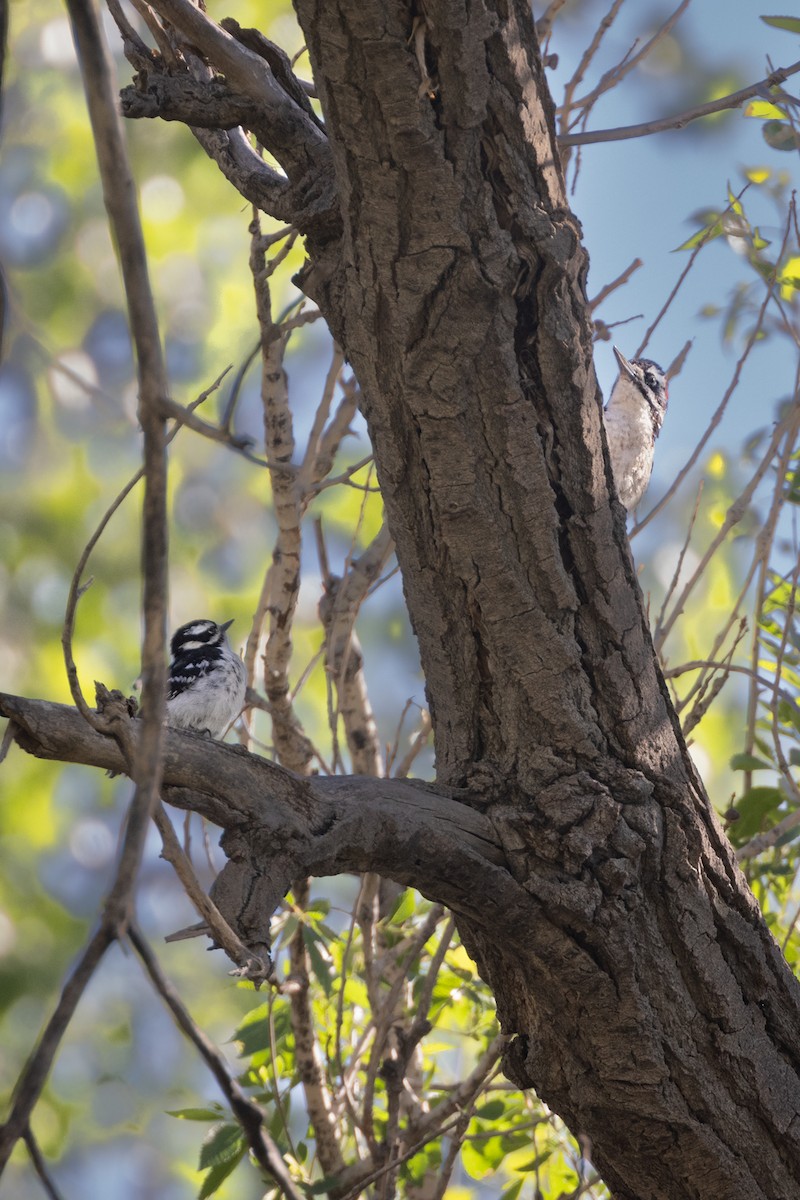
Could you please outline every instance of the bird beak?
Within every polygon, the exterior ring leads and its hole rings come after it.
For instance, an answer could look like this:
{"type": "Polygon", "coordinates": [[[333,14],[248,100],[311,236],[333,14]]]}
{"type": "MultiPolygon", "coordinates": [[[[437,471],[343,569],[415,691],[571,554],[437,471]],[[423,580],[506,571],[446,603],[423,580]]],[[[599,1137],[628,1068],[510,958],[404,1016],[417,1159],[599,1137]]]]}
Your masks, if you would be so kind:
{"type": "Polygon", "coordinates": [[[220,625],[219,627],[221,631],[226,631],[232,624],[234,619],[229,619],[228,621],[220,625]]]}
{"type": "Polygon", "coordinates": [[[635,379],[636,377],[636,372],[632,365],[615,345],[613,349],[621,371],[625,372],[630,378],[635,379]]]}

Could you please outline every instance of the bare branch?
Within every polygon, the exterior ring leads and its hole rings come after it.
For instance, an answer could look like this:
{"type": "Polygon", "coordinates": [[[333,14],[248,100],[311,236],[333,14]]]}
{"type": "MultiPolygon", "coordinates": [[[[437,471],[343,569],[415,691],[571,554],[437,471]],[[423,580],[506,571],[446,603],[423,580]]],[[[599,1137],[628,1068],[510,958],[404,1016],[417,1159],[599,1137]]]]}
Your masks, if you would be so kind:
{"type": "Polygon", "coordinates": [[[630,264],[619,276],[601,289],[594,298],[589,301],[589,308],[593,311],[611,294],[621,286],[626,283],[634,272],[643,266],[643,261],[637,257],[630,264]]]}
{"type": "Polygon", "coordinates": [[[61,1195],[51,1177],[45,1160],[37,1141],[29,1126],[22,1135],[36,1173],[49,1200],[62,1200],[61,1195]]]}
{"type": "Polygon", "coordinates": [[[268,117],[270,136],[266,146],[282,164],[290,176],[301,177],[311,168],[327,167],[329,156],[327,139],[317,122],[292,99],[276,79],[265,60],[242,44],[187,0],[153,0],[152,7],[176,27],[190,43],[200,49],[217,72],[224,74],[229,83],[251,99],[268,117]]]}
{"type": "Polygon", "coordinates": [[[190,1016],[177,991],[164,975],[151,949],[136,925],[132,924],[129,932],[130,940],[141,960],[156,990],[171,1012],[179,1028],[194,1045],[214,1076],[245,1136],[251,1151],[259,1164],[274,1180],[287,1200],[305,1200],[303,1194],[294,1183],[279,1150],[266,1129],[267,1117],[261,1108],[249,1098],[232,1076],[222,1055],[190,1016]]]}
{"type": "MultiPolygon", "coordinates": [[[[84,992],[103,956],[115,939],[115,935],[109,923],[103,923],[90,939],[63,987],[60,999],[35,1048],[16,1083],[11,1101],[11,1111],[7,1120],[0,1128],[0,1176],[18,1139],[24,1136],[32,1111],[40,1096],[62,1039],[84,992]]],[[[76,719],[89,728],[76,713],[76,719]]],[[[101,736],[92,731],[94,738],[101,736]]]]}
{"type": "Polygon", "coordinates": [[[344,1169],[345,1163],[341,1153],[337,1106],[326,1081],[316,1037],[311,1009],[308,958],[305,943],[303,913],[309,902],[309,886],[307,878],[293,884],[293,894],[299,917],[298,925],[288,947],[292,987],[289,995],[290,1011],[297,1071],[302,1085],[308,1117],[314,1132],[314,1139],[325,1176],[337,1175],[344,1169]]]}
{"type": "Polygon", "coordinates": [[[255,959],[221,915],[216,907],[201,887],[188,856],[181,847],[171,821],[160,802],[154,812],[154,820],[162,839],[162,857],[172,865],[188,897],[203,920],[203,926],[197,932],[208,933],[238,967],[237,974],[252,981],[257,991],[260,984],[271,977],[273,970],[270,960],[255,959]]]}
{"type": "MultiPolygon", "coordinates": [[[[241,922],[263,924],[293,881],[306,875],[372,870],[414,887],[459,913],[467,913],[482,928],[512,928],[518,906],[530,903],[504,867],[505,858],[488,818],[475,808],[452,799],[445,788],[413,781],[345,776],[297,776],[274,763],[234,747],[167,728],[164,752],[164,799],[171,804],[196,811],[227,831],[225,847],[232,857],[215,884],[211,898],[250,948],[254,947],[241,922]],[[249,859],[259,863],[258,879],[249,884],[249,859]],[[246,889],[234,895],[236,886],[246,889]]],[[[15,722],[15,742],[37,757],[119,770],[125,766],[117,743],[93,730],[72,707],[0,693],[0,713],[15,722]]],[[[131,739],[137,745],[142,722],[131,721],[131,739]]]]}
{"type": "Polygon", "coordinates": [[[123,845],[114,883],[107,900],[107,913],[115,912],[121,928],[128,919],[132,890],[140,862],[151,813],[158,797],[165,703],[166,669],[165,661],[168,583],[166,426],[160,403],[167,396],[168,382],[149,277],[135,188],[116,105],[116,81],[94,2],[66,0],[79,57],[107,211],[119,255],[136,355],[139,384],[139,415],[144,437],[144,467],[145,489],[142,535],[144,634],[142,664],[144,721],[134,768],[136,790],[127,819],[123,845]]]}
{"type": "Polygon", "coordinates": [[[682,129],[692,121],[727,110],[737,108],[747,100],[762,94],[767,90],[780,84],[800,70],[800,61],[786,68],[780,68],[772,72],[763,80],[719,99],[694,107],[674,116],[612,129],[559,134],[558,139],[560,146],[577,146],[630,139],[671,130],[682,129]]]}

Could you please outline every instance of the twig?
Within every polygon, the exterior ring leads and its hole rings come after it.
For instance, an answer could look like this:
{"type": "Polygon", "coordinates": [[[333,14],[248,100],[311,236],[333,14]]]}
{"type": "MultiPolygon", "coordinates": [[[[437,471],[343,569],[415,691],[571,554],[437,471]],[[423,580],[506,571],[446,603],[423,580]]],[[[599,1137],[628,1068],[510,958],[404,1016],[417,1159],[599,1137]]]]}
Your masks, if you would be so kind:
{"type": "MultiPolygon", "coordinates": [[[[650,523],[659,512],[668,504],[698,460],[710,437],[721,421],[730,400],[738,385],[743,368],[758,338],[775,285],[774,277],[767,285],[766,293],[758,313],[755,325],[748,337],[742,353],[737,361],[731,381],[705,430],[688,459],[677,475],[667,492],[662,498],[634,528],[629,535],[630,540],[650,523]]],[[[646,334],[642,347],[637,352],[637,357],[646,344],[650,334],[671,302],[691,266],[691,259],[662,311],[646,334]]],[[[705,242],[701,242],[695,249],[693,260],[705,242]]],[[[784,249],[788,232],[788,226],[784,241],[784,249]]]]}
{"type": "Polygon", "coordinates": [[[46,1162],[30,1126],[23,1132],[23,1138],[35,1171],[49,1200],[61,1200],[61,1195],[50,1175],[46,1162]]]}
{"type": "MultiPolygon", "coordinates": [[[[89,584],[83,585],[83,578],[89,559],[112,517],[136,485],[144,476],[144,468],[140,468],[132,477],[110,504],[83,550],[73,573],[70,585],[62,633],[62,644],[71,695],[82,715],[96,728],[107,728],[94,711],[88,708],[80,686],[73,651],[73,643],[77,604],[89,584]]],[[[209,387],[204,390],[188,408],[197,408],[218,388],[229,368],[226,368],[209,387]]],[[[166,438],[168,445],[177,434],[182,425],[176,423],[166,438]]]]}
{"type": "Polygon", "coordinates": [[[257,991],[260,984],[274,976],[272,963],[258,958],[246,947],[228,924],[201,886],[187,855],[181,847],[171,821],[160,801],[154,811],[154,820],[162,839],[162,857],[172,865],[188,897],[199,915],[206,923],[209,935],[219,944],[237,968],[236,974],[253,982],[257,991]]]}
{"type": "Polygon", "coordinates": [[[574,106],[573,101],[574,92],[585,76],[586,72],[597,52],[605,35],[611,27],[621,7],[624,0],[612,0],[611,7],[601,20],[588,46],[585,50],[574,73],[565,86],[564,95],[564,101],[558,113],[562,129],[566,127],[571,112],[574,106]]]}
{"type": "Polygon", "coordinates": [[[57,1005],[16,1083],[11,1099],[11,1111],[7,1120],[0,1128],[0,1176],[18,1139],[23,1136],[28,1127],[31,1113],[40,1096],[59,1046],[81,998],[98,965],[116,936],[110,924],[105,921],[91,937],[72,971],[65,982],[57,1005]]]}
{"type": "Polygon", "coordinates": [[[164,975],[150,947],[135,924],[131,923],[129,931],[130,940],[141,960],[157,992],[170,1010],[179,1028],[194,1045],[214,1076],[245,1136],[251,1151],[261,1167],[271,1176],[288,1200],[305,1200],[304,1195],[295,1184],[277,1146],[265,1128],[266,1115],[258,1105],[248,1097],[233,1077],[222,1055],[190,1016],[177,991],[164,975]]]}
{"type": "MultiPolygon", "coordinates": [[[[781,83],[800,70],[800,61],[788,67],[775,70],[763,80],[719,99],[694,107],[674,116],[633,125],[601,130],[559,134],[558,141],[561,146],[578,146],[630,139],[675,129],[681,129],[693,121],[726,110],[736,108],[752,97],[763,95],[764,91],[781,83]]],[[[579,106],[585,102],[577,101],[575,107],[579,106]]]]}
{"type": "Polygon", "coordinates": [[[594,298],[589,301],[589,310],[593,311],[602,304],[605,299],[616,290],[627,282],[634,272],[643,266],[643,261],[637,257],[630,264],[619,276],[601,289],[594,298]]]}
{"type": "Polygon", "coordinates": [[[695,502],[690,520],[672,579],[665,595],[653,629],[653,636],[656,643],[669,602],[676,589],[687,552],[690,544],[692,532],[696,521],[705,481],[701,479],[698,485],[695,502]]]}
{"type": "Polygon", "coordinates": [[[432,723],[429,710],[421,709],[419,726],[413,738],[409,749],[398,764],[394,773],[395,778],[405,778],[419,754],[428,742],[432,731],[432,723]]]}
{"type": "Polygon", "coordinates": [[[746,512],[756,488],[770,467],[780,443],[787,434],[787,425],[790,430],[795,430],[800,420],[800,414],[795,414],[778,425],[761,461],[742,492],[728,508],[722,525],[701,558],[694,572],[685,585],[670,614],[663,623],[658,638],[655,642],[659,651],[683,611],[688,598],[703,575],[711,559],[727,537],[728,533],[742,518],[746,512]]]}
{"type": "Polygon", "coordinates": [[[599,97],[619,84],[625,76],[639,64],[672,29],[692,0],[682,0],[678,6],[640,49],[634,53],[629,52],[617,66],[605,73],[592,91],[569,106],[587,112],[594,104],[599,97]]]}
{"type": "Polygon", "coordinates": [[[329,415],[334,393],[344,362],[344,353],[334,341],[331,361],[308,440],[298,480],[304,494],[310,494],[314,482],[318,482],[317,463],[323,431],[329,415]]]}

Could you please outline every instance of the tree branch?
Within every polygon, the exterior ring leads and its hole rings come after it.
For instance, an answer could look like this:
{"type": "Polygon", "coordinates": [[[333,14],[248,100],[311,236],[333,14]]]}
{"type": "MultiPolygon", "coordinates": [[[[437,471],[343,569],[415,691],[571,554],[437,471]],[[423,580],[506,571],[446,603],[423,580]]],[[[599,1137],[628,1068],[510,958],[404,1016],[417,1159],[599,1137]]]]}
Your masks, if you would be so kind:
{"type": "MultiPolygon", "coordinates": [[[[445,789],[415,781],[352,776],[303,778],[244,750],[173,730],[165,730],[163,798],[178,807],[193,809],[227,831],[223,840],[230,860],[215,884],[213,899],[227,921],[236,927],[249,947],[259,951],[242,931],[242,923],[260,931],[293,880],[309,874],[321,875],[376,870],[418,890],[488,929],[513,931],[518,904],[531,902],[513,880],[489,818],[455,799],[445,789]],[[250,861],[259,863],[259,877],[245,902],[233,893],[252,879],[247,870],[250,861]]],[[[118,745],[89,727],[74,707],[0,693],[0,713],[15,722],[14,739],[25,751],[43,759],[83,763],[105,769],[126,770],[118,745]]],[[[130,722],[133,746],[139,744],[141,721],[130,722]]]]}
{"type": "Polygon", "coordinates": [[[168,584],[166,424],[160,402],[167,396],[168,382],[150,281],[134,183],[116,104],[116,81],[94,2],[66,0],[82,73],[106,206],[119,257],[136,356],[139,387],[139,415],[144,437],[144,466],[145,486],[142,537],[144,633],[142,664],[144,721],[134,767],[136,790],[127,819],[123,846],[112,888],[106,903],[106,916],[114,914],[121,928],[126,921],[151,813],[158,797],[166,682],[166,631],[168,584]]]}
{"type": "Polygon", "coordinates": [[[628,126],[602,130],[560,134],[557,139],[561,147],[594,144],[636,138],[666,131],[681,129],[693,121],[720,112],[738,107],[747,100],[761,95],[770,88],[780,84],[800,70],[800,61],[786,68],[778,68],[761,81],[719,99],[694,107],[674,116],[628,126]]]}
{"type": "Polygon", "coordinates": [[[137,927],[132,925],[130,931],[130,939],[157,991],[171,1012],[179,1028],[195,1046],[214,1076],[240,1125],[252,1152],[259,1164],[274,1180],[288,1200],[305,1200],[304,1195],[295,1184],[277,1146],[265,1128],[266,1114],[242,1089],[233,1077],[222,1055],[190,1016],[177,991],[164,975],[153,952],[137,927]]]}

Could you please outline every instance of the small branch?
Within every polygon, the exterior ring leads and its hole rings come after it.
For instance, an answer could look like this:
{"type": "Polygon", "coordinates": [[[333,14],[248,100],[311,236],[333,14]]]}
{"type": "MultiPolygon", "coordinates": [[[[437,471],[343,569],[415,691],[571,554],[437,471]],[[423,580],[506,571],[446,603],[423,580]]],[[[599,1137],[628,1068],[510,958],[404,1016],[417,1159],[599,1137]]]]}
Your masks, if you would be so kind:
{"type": "Polygon", "coordinates": [[[10,1114],[4,1125],[0,1126],[0,1176],[18,1139],[24,1136],[29,1124],[31,1113],[40,1096],[58,1049],[79,1002],[98,965],[116,936],[108,923],[103,923],[90,939],[63,987],[59,1001],[36,1046],[18,1079],[12,1095],[10,1114]]]}
{"type": "MultiPolygon", "coordinates": [[[[254,284],[261,350],[261,394],[266,445],[274,510],[278,533],[270,565],[262,589],[258,610],[270,619],[264,657],[264,688],[273,718],[273,740],[279,762],[301,774],[307,772],[313,759],[313,749],[292,703],[288,670],[292,652],[292,629],[300,587],[302,537],[301,526],[302,495],[296,481],[297,469],[288,470],[295,448],[293,425],[284,362],[286,340],[280,325],[273,321],[269,279],[271,272],[265,253],[258,215],[254,214],[250,228],[251,240],[250,267],[254,284]]],[[[261,629],[261,621],[253,623],[246,656],[248,664],[261,629]]]]}
{"type": "Polygon", "coordinates": [[[634,272],[643,266],[643,261],[637,257],[631,263],[619,276],[601,289],[594,298],[589,301],[589,310],[593,311],[602,304],[605,299],[616,290],[627,282],[634,272]]]}
{"type": "Polygon", "coordinates": [[[298,926],[289,942],[290,979],[293,985],[289,994],[290,1016],[294,1040],[297,1073],[301,1082],[307,1111],[324,1176],[339,1175],[345,1166],[339,1139],[338,1111],[325,1077],[317,1043],[311,1009],[309,972],[302,914],[309,904],[309,880],[303,879],[293,885],[295,904],[299,912],[298,926]]]}
{"type": "Polygon", "coordinates": [[[171,821],[160,801],[154,810],[154,820],[162,839],[162,857],[172,865],[188,897],[207,927],[204,931],[222,948],[237,968],[234,974],[252,981],[256,989],[273,975],[273,963],[253,956],[224,919],[202,888],[187,855],[181,847],[171,821]]]}
{"type": "Polygon", "coordinates": [[[354,772],[367,775],[384,775],[384,766],[380,743],[363,671],[363,654],[354,629],[357,614],[371,586],[379,576],[393,548],[393,541],[385,524],[361,556],[350,563],[343,581],[330,574],[323,582],[326,593],[320,605],[320,614],[326,638],[326,668],[334,681],[337,697],[336,711],[341,714],[354,772]]]}
{"type": "Polygon", "coordinates": [[[723,111],[736,108],[751,98],[763,95],[764,91],[780,84],[800,70],[800,61],[788,67],[775,70],[763,80],[719,99],[694,107],[674,116],[633,125],[603,130],[560,134],[558,140],[560,146],[576,146],[631,139],[671,130],[681,129],[693,121],[723,111]]]}
{"type": "Polygon", "coordinates": [[[669,34],[683,13],[689,6],[690,0],[682,0],[678,6],[639,50],[634,54],[636,41],[620,63],[602,76],[598,84],[590,93],[571,104],[570,108],[581,110],[584,119],[597,100],[604,94],[619,84],[655,47],[662,38],[669,34]]]}
{"type": "MultiPolygon", "coordinates": [[[[667,492],[661,499],[634,528],[629,535],[630,540],[652,521],[676,493],[689,473],[695,465],[714,431],[720,423],[732,396],[738,386],[743,368],[760,334],[775,284],[774,278],[767,285],[765,295],[759,310],[755,324],[748,337],[742,353],[737,361],[731,380],[719,404],[713,414],[705,430],[688,459],[677,475],[667,492]]],[[[705,243],[703,240],[697,247],[662,311],[647,333],[641,347],[637,351],[637,356],[641,353],[652,331],[673,299],[686,276],[696,255],[705,243]]],[[[785,248],[788,235],[788,224],[782,250],[785,248]]]]}
{"type": "Polygon", "coordinates": [[[56,1187],[51,1177],[44,1157],[30,1127],[23,1132],[23,1138],[35,1171],[49,1200],[62,1200],[61,1194],[56,1187]]]}
{"type": "Polygon", "coordinates": [[[216,72],[223,75],[231,86],[245,95],[264,113],[265,122],[269,127],[269,141],[263,143],[275,156],[290,176],[301,177],[313,166],[327,166],[330,154],[326,136],[312,116],[293,101],[277,80],[264,59],[244,46],[188,0],[152,0],[151,7],[170,22],[191,44],[199,49],[216,72]]]}
{"type": "MultiPolygon", "coordinates": [[[[414,781],[343,776],[302,778],[242,749],[167,728],[164,749],[164,800],[181,808],[194,810],[226,830],[225,853],[242,855],[221,872],[243,889],[224,905],[215,884],[213,901],[249,947],[251,943],[231,905],[247,909],[247,922],[264,921],[264,910],[271,912],[294,880],[309,874],[323,875],[372,870],[419,890],[486,929],[510,928],[516,908],[529,902],[508,871],[505,858],[488,818],[474,807],[452,799],[446,789],[414,781]],[[250,882],[250,859],[260,869],[256,882],[250,882]]],[[[118,771],[125,765],[117,743],[90,728],[74,707],[0,693],[0,714],[14,720],[16,742],[28,752],[45,759],[75,762],[118,771]]],[[[130,722],[132,742],[137,746],[143,721],[130,722]]]]}
{"type": "Polygon", "coordinates": [[[142,534],[144,635],[142,662],[142,702],[145,715],[134,765],[135,793],[128,815],[122,850],[114,883],[107,899],[107,916],[114,916],[122,930],[128,919],[133,887],[138,870],[151,815],[159,792],[166,682],[166,632],[168,579],[166,426],[160,406],[169,389],[153,297],[148,276],[146,255],[134,184],[117,109],[117,84],[93,0],[66,0],[82,73],[106,207],[120,262],[136,356],[139,387],[139,415],[144,437],[144,469],[145,487],[142,534]]]}
{"type": "Polygon", "coordinates": [[[131,943],[139,956],[157,992],[171,1012],[178,1027],[193,1044],[214,1076],[245,1136],[251,1151],[259,1164],[271,1177],[288,1200],[306,1200],[302,1192],[295,1184],[277,1146],[265,1128],[267,1117],[260,1107],[248,1097],[233,1077],[222,1055],[190,1016],[177,991],[164,975],[151,949],[136,925],[131,924],[129,934],[131,943]]]}

